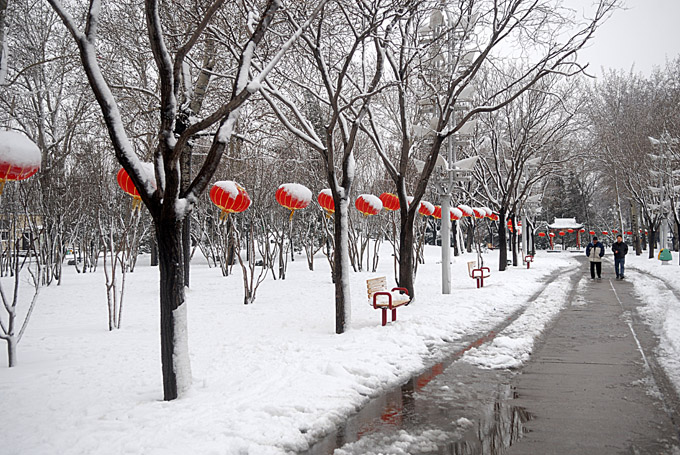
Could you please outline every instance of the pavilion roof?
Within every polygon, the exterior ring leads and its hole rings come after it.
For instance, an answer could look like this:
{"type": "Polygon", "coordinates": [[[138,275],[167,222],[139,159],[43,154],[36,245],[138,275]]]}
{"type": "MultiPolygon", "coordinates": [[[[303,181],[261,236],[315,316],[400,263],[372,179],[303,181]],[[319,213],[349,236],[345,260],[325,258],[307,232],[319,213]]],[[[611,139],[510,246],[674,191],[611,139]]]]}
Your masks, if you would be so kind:
{"type": "Polygon", "coordinates": [[[581,229],[584,225],[576,222],[575,218],[555,218],[554,223],[547,225],[551,229],[581,229]]]}

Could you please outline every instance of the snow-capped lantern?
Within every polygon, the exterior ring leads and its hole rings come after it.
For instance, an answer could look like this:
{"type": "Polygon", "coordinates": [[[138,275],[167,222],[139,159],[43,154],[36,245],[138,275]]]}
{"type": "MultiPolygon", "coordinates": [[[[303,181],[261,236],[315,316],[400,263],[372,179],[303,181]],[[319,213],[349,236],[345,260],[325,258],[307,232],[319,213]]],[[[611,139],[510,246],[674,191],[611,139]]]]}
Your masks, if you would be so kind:
{"type": "Polygon", "coordinates": [[[451,221],[455,221],[461,219],[463,216],[463,212],[459,209],[455,207],[453,207],[450,209],[450,213],[451,221]]]}
{"type": "Polygon", "coordinates": [[[434,206],[434,209],[432,215],[435,219],[441,219],[441,206],[434,206]]]}
{"type": "Polygon", "coordinates": [[[473,207],[472,209],[474,217],[477,219],[482,219],[486,217],[486,212],[484,209],[477,207],[473,207]]]}
{"type": "MultiPolygon", "coordinates": [[[[133,211],[138,210],[141,205],[141,197],[137,189],[124,168],[121,168],[117,174],[116,180],[121,189],[127,194],[133,197],[133,211]]],[[[154,167],[152,163],[142,162],[141,165],[146,178],[151,182],[154,188],[156,188],[156,184],[154,167]]]]}
{"type": "Polygon", "coordinates": [[[212,187],[209,194],[211,200],[215,205],[221,209],[220,221],[226,220],[230,213],[240,213],[246,210],[251,204],[251,200],[245,189],[240,185],[233,181],[216,181],[212,187]]]}
{"type": "Polygon", "coordinates": [[[579,231],[581,234],[586,232],[585,229],[581,228],[583,229],[580,229],[579,231]]]}
{"type": "Polygon", "coordinates": [[[457,207],[461,212],[462,212],[464,217],[469,217],[474,216],[474,213],[472,208],[466,205],[462,205],[462,204],[457,207]]]}
{"type": "Polygon", "coordinates": [[[296,210],[304,209],[310,204],[312,197],[312,192],[306,187],[300,184],[294,183],[287,183],[280,185],[275,194],[275,197],[278,203],[291,211],[289,219],[291,220],[296,210]]]}
{"type": "Polygon", "coordinates": [[[603,236],[604,235],[608,235],[610,233],[607,231],[602,231],[603,236]]]}
{"type": "Polygon", "coordinates": [[[37,173],[41,166],[41,153],[37,145],[24,135],[20,133],[12,131],[0,131],[0,194],[2,194],[6,181],[17,181],[26,179],[37,173]]]}
{"type": "Polygon", "coordinates": [[[546,234],[544,232],[540,232],[539,231],[538,236],[544,238],[542,237],[546,237],[546,234]]]}
{"type": "Polygon", "coordinates": [[[423,216],[432,216],[434,212],[435,208],[434,205],[429,202],[425,201],[421,201],[418,213],[423,216]]]}
{"type": "Polygon", "coordinates": [[[549,233],[549,237],[553,238],[555,237],[555,233],[551,232],[549,233]]]}
{"type": "Polygon", "coordinates": [[[335,212],[334,199],[333,201],[332,193],[330,189],[322,189],[317,196],[317,200],[320,206],[326,213],[327,217],[329,217],[335,212]]]}
{"type": "Polygon", "coordinates": [[[490,216],[489,214],[489,219],[493,221],[499,221],[499,215],[495,213],[492,212],[490,216]]]}
{"type": "Polygon", "coordinates": [[[362,194],[356,199],[355,204],[356,209],[360,212],[365,216],[369,216],[376,215],[382,210],[383,204],[379,197],[369,194],[362,194]]]}
{"type": "Polygon", "coordinates": [[[485,206],[480,208],[485,212],[485,216],[489,218],[491,218],[494,214],[492,210],[488,207],[485,206]]]}
{"type": "Polygon", "coordinates": [[[589,230],[589,234],[592,235],[590,236],[595,235],[595,231],[591,230],[590,232],[589,230]]]}
{"type": "Polygon", "coordinates": [[[400,204],[398,196],[392,193],[384,192],[378,197],[382,203],[382,208],[388,211],[394,211],[400,209],[400,204]]]}

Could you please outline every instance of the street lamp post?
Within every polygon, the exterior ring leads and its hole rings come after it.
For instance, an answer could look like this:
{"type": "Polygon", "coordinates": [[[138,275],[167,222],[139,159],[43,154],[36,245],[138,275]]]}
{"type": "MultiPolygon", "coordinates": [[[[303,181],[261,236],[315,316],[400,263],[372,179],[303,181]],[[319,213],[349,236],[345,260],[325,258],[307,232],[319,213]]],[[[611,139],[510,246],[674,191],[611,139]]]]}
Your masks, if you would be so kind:
{"type": "MultiPolygon", "coordinates": [[[[434,181],[441,200],[442,211],[441,224],[442,294],[451,294],[450,252],[451,234],[451,212],[452,194],[457,182],[470,177],[461,174],[469,173],[476,162],[477,157],[470,158],[458,161],[456,157],[456,148],[467,141],[463,139],[474,130],[474,122],[468,122],[455,134],[447,138],[445,149],[445,158],[439,154],[435,170],[434,181]]],[[[444,62],[443,68],[447,74],[454,71],[456,59],[455,50],[456,30],[450,25],[456,23],[455,16],[450,12],[443,9],[432,11],[429,26],[423,29],[435,36],[440,34],[444,27],[450,27],[447,31],[447,45],[433,61],[439,61],[444,62]]],[[[475,92],[470,85],[461,92],[458,103],[453,106],[455,119],[455,111],[466,106],[475,92]]],[[[463,32],[463,39],[469,40],[470,36],[463,32]]],[[[424,163],[416,161],[416,166],[422,168],[424,163]]],[[[467,22],[459,24],[465,27],[471,25],[467,22]]]]}

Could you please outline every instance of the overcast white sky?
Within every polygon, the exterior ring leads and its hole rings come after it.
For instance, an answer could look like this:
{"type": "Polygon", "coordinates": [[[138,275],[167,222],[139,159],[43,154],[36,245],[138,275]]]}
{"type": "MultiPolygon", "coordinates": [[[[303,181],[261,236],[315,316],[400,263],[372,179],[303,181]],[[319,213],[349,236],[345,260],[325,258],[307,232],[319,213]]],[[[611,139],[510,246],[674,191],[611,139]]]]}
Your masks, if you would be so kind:
{"type": "MultiPolygon", "coordinates": [[[[653,66],[664,66],[667,57],[670,61],[680,54],[680,0],[624,0],[628,9],[616,11],[610,19],[596,33],[594,40],[589,47],[580,53],[580,61],[590,62],[589,73],[598,76],[602,73],[601,67],[628,71],[634,63],[636,72],[641,72],[646,75],[650,74],[653,66]]],[[[593,0],[565,0],[565,5],[583,11],[584,7],[591,12],[593,0]]]]}

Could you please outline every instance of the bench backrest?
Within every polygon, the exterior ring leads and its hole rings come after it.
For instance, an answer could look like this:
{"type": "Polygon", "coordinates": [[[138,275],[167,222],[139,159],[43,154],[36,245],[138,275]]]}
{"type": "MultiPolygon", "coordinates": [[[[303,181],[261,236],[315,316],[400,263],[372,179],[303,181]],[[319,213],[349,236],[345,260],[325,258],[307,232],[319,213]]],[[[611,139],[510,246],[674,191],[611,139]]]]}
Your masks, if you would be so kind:
{"type": "Polygon", "coordinates": [[[467,263],[469,277],[470,275],[472,278],[472,271],[477,268],[477,262],[475,261],[470,261],[468,262],[467,263]]]}
{"type": "Polygon", "coordinates": [[[379,277],[367,280],[367,286],[368,300],[372,300],[374,292],[385,291],[387,290],[387,285],[386,276],[381,276],[383,277],[379,277]]]}

